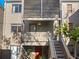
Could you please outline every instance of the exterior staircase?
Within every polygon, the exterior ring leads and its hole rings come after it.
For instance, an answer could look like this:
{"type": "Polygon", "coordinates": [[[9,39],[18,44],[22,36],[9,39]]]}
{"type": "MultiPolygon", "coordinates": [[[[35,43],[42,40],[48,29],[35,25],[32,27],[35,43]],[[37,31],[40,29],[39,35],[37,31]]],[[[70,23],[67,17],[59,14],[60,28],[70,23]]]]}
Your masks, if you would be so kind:
{"type": "Polygon", "coordinates": [[[63,44],[61,40],[56,40],[58,39],[54,36],[53,38],[49,32],[49,43],[51,54],[50,59],[68,59],[67,56],[67,54],[63,46],[63,44]]]}
{"type": "Polygon", "coordinates": [[[51,54],[50,59],[75,59],[75,58],[71,56],[73,55],[71,55],[69,50],[68,49],[68,48],[65,43],[63,39],[63,38],[62,36],[60,40],[56,40],[58,39],[53,35],[53,38],[52,36],[49,32],[49,42],[50,50],[51,54]]]}
{"type": "Polygon", "coordinates": [[[55,52],[56,50],[57,59],[66,59],[64,53],[64,51],[62,47],[61,42],[56,40],[57,39],[52,39],[54,40],[55,52]]]}
{"type": "Polygon", "coordinates": [[[58,41],[55,36],[53,38],[49,32],[49,43],[51,54],[50,59],[68,59],[66,57],[66,53],[65,52],[61,41],[60,40],[58,41]]]}

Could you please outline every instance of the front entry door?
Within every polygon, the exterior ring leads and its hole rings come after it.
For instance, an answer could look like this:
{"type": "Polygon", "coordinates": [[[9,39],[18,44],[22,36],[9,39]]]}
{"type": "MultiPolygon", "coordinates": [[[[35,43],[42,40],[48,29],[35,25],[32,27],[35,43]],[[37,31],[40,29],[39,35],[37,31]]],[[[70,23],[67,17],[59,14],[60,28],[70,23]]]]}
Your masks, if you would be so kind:
{"type": "Polygon", "coordinates": [[[35,47],[35,52],[36,54],[35,59],[48,59],[48,47],[46,46],[39,46],[35,47]]]}
{"type": "Polygon", "coordinates": [[[40,58],[42,55],[42,47],[35,47],[35,52],[36,54],[35,59],[40,59],[40,58]]]}

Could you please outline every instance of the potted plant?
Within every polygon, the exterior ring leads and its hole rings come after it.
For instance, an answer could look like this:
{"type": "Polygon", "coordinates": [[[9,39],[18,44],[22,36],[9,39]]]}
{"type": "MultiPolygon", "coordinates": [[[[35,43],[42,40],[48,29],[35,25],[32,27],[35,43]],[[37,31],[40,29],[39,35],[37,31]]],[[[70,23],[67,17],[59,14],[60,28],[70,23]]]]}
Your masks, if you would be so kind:
{"type": "Polygon", "coordinates": [[[74,55],[75,59],[76,59],[76,47],[77,43],[79,40],[79,27],[72,27],[71,31],[70,29],[69,31],[69,25],[66,23],[64,23],[64,25],[58,28],[57,33],[57,35],[61,33],[63,33],[64,37],[65,35],[65,40],[68,36],[70,39],[71,40],[72,40],[74,44],[74,55]]]}

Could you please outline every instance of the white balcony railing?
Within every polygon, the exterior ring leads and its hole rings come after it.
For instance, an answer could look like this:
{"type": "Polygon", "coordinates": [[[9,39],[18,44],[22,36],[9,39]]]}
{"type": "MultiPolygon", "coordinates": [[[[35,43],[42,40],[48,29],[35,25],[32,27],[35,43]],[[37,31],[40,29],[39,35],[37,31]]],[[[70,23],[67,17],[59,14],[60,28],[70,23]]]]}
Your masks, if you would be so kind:
{"type": "Polygon", "coordinates": [[[57,59],[56,50],[55,49],[54,40],[52,39],[56,39],[55,38],[54,34],[52,37],[51,33],[47,33],[49,34],[49,44],[50,50],[51,52],[49,53],[51,53],[50,58],[51,59],[57,59]]]}
{"type": "Polygon", "coordinates": [[[28,45],[47,45],[48,43],[47,44],[48,40],[48,36],[47,32],[28,32],[24,34],[23,35],[23,39],[25,44],[28,45]]]}

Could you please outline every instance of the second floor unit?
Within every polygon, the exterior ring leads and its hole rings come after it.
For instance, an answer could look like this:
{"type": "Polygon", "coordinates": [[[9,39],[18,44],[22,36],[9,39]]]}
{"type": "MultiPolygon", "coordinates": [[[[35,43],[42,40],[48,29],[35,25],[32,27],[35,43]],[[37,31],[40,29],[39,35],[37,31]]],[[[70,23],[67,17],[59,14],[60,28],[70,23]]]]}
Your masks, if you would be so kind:
{"type": "MultiPolygon", "coordinates": [[[[21,28],[22,18],[22,11],[23,9],[22,4],[22,0],[5,0],[4,9],[4,19],[3,32],[3,36],[10,37],[12,34],[13,30],[16,30],[18,26],[20,28],[21,28]],[[14,26],[15,29],[13,29],[14,26]]],[[[18,31],[18,30],[17,29],[17,31],[18,31]]]]}
{"type": "Polygon", "coordinates": [[[59,15],[60,11],[60,0],[24,0],[24,3],[23,8],[24,6],[23,14],[23,18],[52,18],[56,16],[54,15],[59,15]]]}

